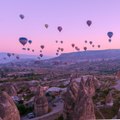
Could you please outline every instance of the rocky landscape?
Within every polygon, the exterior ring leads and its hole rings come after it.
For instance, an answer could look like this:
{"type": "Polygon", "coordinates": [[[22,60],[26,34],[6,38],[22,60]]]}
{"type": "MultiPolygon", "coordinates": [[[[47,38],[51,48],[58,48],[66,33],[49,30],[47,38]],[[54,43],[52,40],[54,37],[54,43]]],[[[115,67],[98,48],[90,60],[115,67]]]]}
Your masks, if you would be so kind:
{"type": "Polygon", "coordinates": [[[63,64],[63,60],[60,61],[54,64],[59,57],[57,58],[48,60],[40,61],[29,61],[28,64],[20,62],[14,63],[14,65],[10,63],[0,65],[0,120],[30,120],[28,119],[35,120],[77,120],[100,119],[119,119],[120,117],[120,67],[120,63],[118,58],[112,59],[111,58],[106,60],[100,60],[96,59],[95,61],[74,61],[63,64]]]}

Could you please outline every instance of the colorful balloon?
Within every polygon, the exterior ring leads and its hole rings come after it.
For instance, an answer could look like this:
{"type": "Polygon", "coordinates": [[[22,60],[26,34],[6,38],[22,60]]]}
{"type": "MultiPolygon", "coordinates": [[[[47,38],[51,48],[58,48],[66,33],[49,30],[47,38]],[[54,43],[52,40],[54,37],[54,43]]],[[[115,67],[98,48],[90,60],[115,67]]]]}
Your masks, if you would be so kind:
{"type": "Polygon", "coordinates": [[[98,45],[98,49],[99,48],[102,46],[98,45]]]}
{"type": "Polygon", "coordinates": [[[71,44],[71,45],[74,49],[75,45],[75,44],[71,44]]]}
{"type": "Polygon", "coordinates": [[[44,45],[39,46],[42,48],[40,49],[44,49],[44,45]]]}
{"type": "Polygon", "coordinates": [[[92,41],[89,42],[91,46],[92,42],[92,41]]]}
{"type": "Polygon", "coordinates": [[[23,46],[26,45],[27,41],[28,41],[27,38],[23,37],[21,37],[20,36],[19,41],[23,46]]]}
{"type": "Polygon", "coordinates": [[[26,50],[26,48],[22,48],[22,50],[26,50]]]}
{"type": "Polygon", "coordinates": [[[87,47],[84,47],[85,52],[87,49],[87,47]]]}
{"type": "Polygon", "coordinates": [[[43,54],[40,54],[40,57],[43,57],[43,54]]]}
{"type": "Polygon", "coordinates": [[[63,42],[64,41],[60,41],[61,45],[63,42]]]}
{"type": "Polygon", "coordinates": [[[113,34],[113,32],[108,32],[107,34],[109,38],[112,38],[113,34]]]}
{"type": "Polygon", "coordinates": [[[87,43],[87,40],[85,40],[85,43],[87,43]]]}
{"type": "Polygon", "coordinates": [[[10,57],[11,57],[11,53],[7,53],[7,56],[10,57]]]}
{"type": "Polygon", "coordinates": [[[28,51],[30,51],[30,48],[27,48],[28,51]]]}
{"type": "Polygon", "coordinates": [[[28,40],[28,43],[31,44],[32,42],[32,40],[28,40]]]}

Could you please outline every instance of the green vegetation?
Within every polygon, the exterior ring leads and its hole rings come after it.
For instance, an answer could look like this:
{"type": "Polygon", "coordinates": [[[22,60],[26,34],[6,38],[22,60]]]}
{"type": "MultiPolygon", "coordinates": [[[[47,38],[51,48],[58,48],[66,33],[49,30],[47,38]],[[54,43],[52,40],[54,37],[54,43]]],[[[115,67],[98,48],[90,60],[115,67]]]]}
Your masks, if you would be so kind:
{"type": "Polygon", "coordinates": [[[24,115],[33,111],[33,107],[29,107],[28,109],[28,107],[26,108],[24,104],[18,104],[16,105],[20,113],[20,115],[24,115]]]}
{"type": "Polygon", "coordinates": [[[58,119],[54,119],[57,120],[64,120],[64,118],[62,114],[58,119]]]}

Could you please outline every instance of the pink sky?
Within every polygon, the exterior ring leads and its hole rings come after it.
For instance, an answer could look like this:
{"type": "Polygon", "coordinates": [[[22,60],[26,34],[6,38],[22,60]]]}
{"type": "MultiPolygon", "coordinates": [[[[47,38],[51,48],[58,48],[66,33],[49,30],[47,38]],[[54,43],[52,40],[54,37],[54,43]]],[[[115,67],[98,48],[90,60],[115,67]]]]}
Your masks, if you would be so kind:
{"type": "MultiPolygon", "coordinates": [[[[25,52],[21,50],[22,46],[18,41],[19,37],[26,37],[32,40],[34,44],[26,46],[35,49],[35,55],[39,54],[40,45],[44,43],[45,47],[44,54],[49,56],[51,55],[55,55],[57,47],[61,45],[54,42],[57,40],[63,40],[64,44],[60,46],[65,48],[65,52],[69,52],[76,51],[71,47],[71,43],[75,43],[82,50],[85,45],[84,41],[86,40],[90,41],[92,40],[96,45],[100,44],[102,49],[116,49],[120,48],[119,42],[120,40],[120,13],[119,15],[120,7],[120,0],[64,0],[34,0],[36,1],[30,0],[18,0],[20,1],[12,0],[2,0],[0,3],[0,29],[1,27],[0,34],[0,52],[11,52],[27,54],[33,54],[30,52],[25,52]],[[107,31],[113,31],[114,33],[112,40],[112,43],[108,43],[107,31]],[[85,24],[88,19],[92,20],[93,24],[89,27],[85,24]],[[60,24],[63,28],[63,30],[60,34],[57,30],[57,28],[60,24]],[[25,19],[23,20],[20,19],[19,16],[21,13],[25,15],[25,19]],[[49,28],[45,30],[44,24],[49,24],[49,28]]],[[[87,45],[90,50],[93,48],[87,45]]],[[[96,46],[94,49],[98,49],[96,46]]]]}

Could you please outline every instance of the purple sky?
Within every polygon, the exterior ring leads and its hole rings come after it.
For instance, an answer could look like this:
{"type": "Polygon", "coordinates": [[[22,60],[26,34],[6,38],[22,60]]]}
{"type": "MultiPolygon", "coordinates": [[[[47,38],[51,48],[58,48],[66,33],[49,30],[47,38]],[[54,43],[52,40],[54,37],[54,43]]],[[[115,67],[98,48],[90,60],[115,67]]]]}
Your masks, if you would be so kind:
{"type": "MultiPolygon", "coordinates": [[[[64,44],[60,46],[65,48],[65,52],[69,52],[76,51],[71,48],[71,43],[75,43],[82,50],[85,45],[84,41],[86,40],[90,41],[91,39],[96,45],[101,44],[101,49],[107,49],[120,48],[120,43],[119,45],[120,37],[120,0],[1,0],[0,3],[0,52],[13,52],[18,53],[33,54],[30,52],[25,52],[21,50],[22,46],[19,42],[18,39],[23,36],[33,41],[33,45],[27,45],[26,47],[30,47],[35,49],[35,55],[39,54],[40,44],[45,44],[45,49],[44,51],[45,55],[55,55],[57,47],[61,45],[55,43],[55,40],[63,40],[64,44]],[[112,43],[108,43],[107,31],[113,31],[114,33],[112,40],[112,43]],[[88,19],[92,20],[93,24],[89,28],[86,24],[86,20],[90,20],[88,19]],[[63,30],[60,34],[57,30],[57,26],[63,26],[63,30]],[[20,19],[19,16],[21,13],[25,15],[25,19],[23,20],[20,19]],[[49,28],[45,30],[44,24],[49,24],[49,28]]],[[[89,50],[94,49],[88,45],[89,50]]],[[[93,48],[97,50],[97,47],[93,48]]]]}

